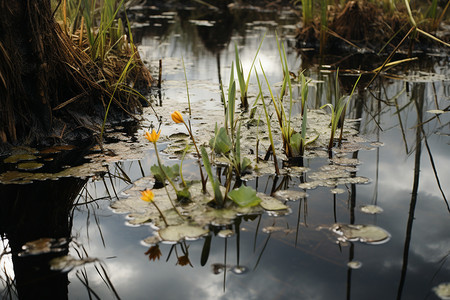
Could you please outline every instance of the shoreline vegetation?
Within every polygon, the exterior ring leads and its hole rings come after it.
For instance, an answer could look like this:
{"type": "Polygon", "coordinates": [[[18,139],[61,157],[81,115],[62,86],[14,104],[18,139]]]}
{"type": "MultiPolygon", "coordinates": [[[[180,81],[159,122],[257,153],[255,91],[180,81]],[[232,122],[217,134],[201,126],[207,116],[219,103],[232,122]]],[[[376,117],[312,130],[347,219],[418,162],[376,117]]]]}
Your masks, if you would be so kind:
{"type": "Polygon", "coordinates": [[[302,15],[301,27],[298,31],[296,48],[317,51],[321,53],[351,52],[378,53],[400,49],[405,49],[410,52],[416,49],[427,51],[449,47],[450,34],[441,30],[441,25],[448,17],[449,2],[434,0],[428,2],[422,1],[394,0],[375,1],[367,0],[333,1],[323,0],[319,1],[307,0],[297,0],[292,2],[302,15]],[[408,41],[404,41],[408,35],[408,41]]]}
{"type": "Polygon", "coordinates": [[[128,22],[124,24],[118,16],[125,11],[124,1],[109,0],[99,1],[66,0],[56,1],[45,0],[33,1],[29,0],[19,3],[1,0],[0,4],[2,8],[0,26],[0,59],[3,63],[0,70],[1,80],[0,88],[1,92],[0,149],[7,149],[12,145],[49,145],[61,143],[75,143],[95,137],[101,145],[106,122],[136,119],[136,114],[142,112],[142,106],[149,104],[146,98],[138,91],[147,92],[153,81],[152,76],[141,60],[133,40],[128,22]]]}

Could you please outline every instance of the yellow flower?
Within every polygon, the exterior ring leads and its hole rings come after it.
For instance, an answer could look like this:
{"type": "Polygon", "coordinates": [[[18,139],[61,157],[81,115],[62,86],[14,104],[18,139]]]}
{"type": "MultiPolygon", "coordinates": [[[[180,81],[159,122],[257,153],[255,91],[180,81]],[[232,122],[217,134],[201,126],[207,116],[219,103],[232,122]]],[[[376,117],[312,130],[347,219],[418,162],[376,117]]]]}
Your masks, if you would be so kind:
{"type": "Polygon", "coordinates": [[[182,116],[180,112],[178,111],[174,111],[171,115],[173,121],[178,124],[179,123],[184,123],[183,117],[182,116]]]}
{"type": "Polygon", "coordinates": [[[141,191],[141,199],[144,201],[149,202],[153,202],[154,198],[154,194],[152,190],[147,189],[143,191],[141,191]]]}
{"type": "Polygon", "coordinates": [[[146,130],[145,136],[148,141],[155,143],[159,138],[161,131],[160,129],[157,134],[154,128],[151,133],[147,131],[146,130]]]}

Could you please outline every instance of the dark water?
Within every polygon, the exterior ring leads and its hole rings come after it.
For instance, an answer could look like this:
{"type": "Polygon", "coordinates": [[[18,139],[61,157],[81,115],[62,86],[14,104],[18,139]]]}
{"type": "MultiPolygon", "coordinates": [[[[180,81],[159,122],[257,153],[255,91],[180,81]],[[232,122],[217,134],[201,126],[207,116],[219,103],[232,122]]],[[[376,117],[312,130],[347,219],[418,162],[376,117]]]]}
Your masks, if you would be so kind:
{"type": "MultiPolygon", "coordinates": [[[[370,183],[362,185],[349,184],[340,186],[345,192],[334,196],[326,186],[307,191],[308,197],[295,202],[287,202],[293,213],[283,217],[264,216],[239,217],[231,228],[237,234],[226,239],[211,233],[209,238],[173,245],[160,244],[161,259],[150,260],[141,241],[152,234],[149,226],[126,226],[126,215],[113,213],[109,207],[116,191],[120,195],[130,184],[114,175],[103,180],[67,179],[21,186],[15,190],[10,186],[2,187],[2,193],[16,201],[14,206],[6,205],[2,195],[3,219],[18,226],[2,225],[4,249],[9,245],[16,252],[24,242],[38,236],[46,237],[53,231],[45,226],[61,227],[54,236],[70,238],[68,252],[75,257],[93,257],[100,261],[76,268],[68,273],[35,270],[37,266],[44,270],[49,257],[60,253],[20,258],[6,254],[1,257],[2,298],[33,298],[40,293],[45,297],[51,294],[58,298],[81,299],[95,298],[106,299],[213,299],[438,299],[432,289],[441,283],[450,281],[450,212],[438,185],[438,181],[446,198],[450,195],[449,114],[442,114],[437,118],[428,110],[449,108],[450,90],[449,60],[447,54],[419,55],[420,61],[389,71],[398,78],[383,77],[366,90],[360,89],[347,111],[350,118],[360,118],[359,131],[368,141],[384,145],[348,153],[347,157],[359,158],[360,163],[355,175],[370,178],[370,183]],[[338,242],[337,236],[327,229],[334,223],[377,225],[390,233],[391,239],[384,244],[372,245],[359,242],[338,242]],[[370,216],[359,209],[366,204],[376,204],[384,209],[382,213],[370,216]],[[186,247],[190,263],[182,267],[177,257],[185,256],[186,247]],[[266,226],[276,226],[285,229],[270,233],[262,232],[266,226]],[[361,269],[352,269],[346,264],[351,261],[362,262],[361,269]],[[211,244],[208,258],[202,253],[209,240],[211,244]],[[70,218],[72,202],[78,203],[70,218]],[[54,208],[65,202],[63,210],[54,208]],[[236,269],[244,270],[243,274],[237,274],[236,269]]],[[[244,67],[248,69],[263,34],[268,31],[259,57],[271,82],[276,83],[282,79],[274,31],[289,45],[293,45],[295,15],[287,11],[278,12],[249,9],[222,14],[192,10],[164,13],[148,9],[132,11],[134,18],[147,25],[136,30],[136,37],[142,45],[142,57],[154,67],[161,58],[163,62],[163,82],[161,99],[155,96],[156,103],[171,110],[186,106],[186,94],[181,56],[185,60],[193,108],[206,99],[212,99],[207,106],[197,109],[206,114],[209,109],[220,110],[219,79],[227,83],[231,64],[234,59],[234,41],[239,45],[244,67]]],[[[306,57],[288,48],[289,67],[294,72],[306,68],[305,74],[318,81],[310,88],[309,108],[319,108],[333,92],[336,73],[332,72],[340,58],[328,57],[326,63],[334,66],[320,69],[306,57]]],[[[301,177],[265,176],[247,183],[268,195],[277,188],[296,189],[301,182],[311,181],[308,174],[329,163],[326,158],[310,158],[303,163],[312,169],[301,177]]],[[[126,173],[133,181],[149,173],[149,166],[157,161],[150,147],[142,161],[124,161],[109,167],[113,174],[126,173]]],[[[357,54],[341,62],[341,70],[366,64],[357,54]]],[[[341,71],[341,89],[348,90],[356,78],[341,71]]],[[[145,116],[144,127],[157,122],[150,112],[145,116]]]]}

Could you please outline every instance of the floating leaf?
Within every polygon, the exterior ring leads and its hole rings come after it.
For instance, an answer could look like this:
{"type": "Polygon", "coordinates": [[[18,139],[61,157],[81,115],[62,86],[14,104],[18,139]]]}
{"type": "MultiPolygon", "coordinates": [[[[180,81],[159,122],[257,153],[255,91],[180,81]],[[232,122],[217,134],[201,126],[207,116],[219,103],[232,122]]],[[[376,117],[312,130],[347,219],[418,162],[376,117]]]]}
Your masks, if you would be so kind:
{"type": "Polygon", "coordinates": [[[347,263],[347,266],[352,269],[358,269],[362,267],[362,263],[358,261],[351,261],[347,263]]]}
{"type": "Polygon", "coordinates": [[[218,234],[219,237],[226,238],[233,236],[235,234],[234,231],[233,231],[229,229],[223,229],[225,230],[221,230],[218,234]]]}
{"type": "Polygon", "coordinates": [[[339,235],[341,235],[344,240],[351,241],[360,241],[364,243],[373,244],[379,244],[387,242],[390,238],[390,234],[382,228],[372,225],[365,225],[343,224],[334,224],[331,228],[331,230],[339,235]]]}
{"type": "Polygon", "coordinates": [[[181,224],[183,225],[169,226],[160,230],[159,233],[160,236],[163,241],[172,242],[178,242],[186,239],[190,240],[197,239],[204,235],[208,234],[209,230],[201,227],[187,224],[181,224]]]}
{"type": "Polygon", "coordinates": [[[26,161],[33,160],[37,158],[35,155],[29,154],[15,154],[17,155],[12,155],[6,158],[3,162],[6,163],[16,163],[20,161],[26,161]]]}
{"type": "Polygon", "coordinates": [[[433,290],[437,296],[441,299],[445,300],[449,300],[450,298],[450,282],[445,282],[447,283],[442,283],[437,286],[433,288],[433,290]]]}
{"type": "Polygon", "coordinates": [[[19,163],[17,166],[17,167],[19,170],[30,171],[36,170],[41,168],[45,165],[44,164],[36,162],[32,161],[34,162],[27,162],[19,163]]]}
{"type": "Polygon", "coordinates": [[[288,190],[280,190],[276,192],[275,191],[274,195],[277,199],[285,201],[296,201],[302,198],[303,198],[307,197],[307,193],[303,192],[304,191],[288,190]]]}
{"type": "Polygon", "coordinates": [[[266,210],[271,211],[286,210],[290,208],[284,204],[280,201],[270,196],[268,196],[262,193],[258,193],[258,195],[261,199],[260,206],[264,208],[266,210]]]}
{"type": "Polygon", "coordinates": [[[341,194],[345,193],[345,190],[341,188],[335,188],[330,190],[332,194],[341,194]]]}
{"type": "Polygon", "coordinates": [[[158,244],[160,241],[161,243],[161,239],[158,235],[155,235],[151,236],[143,240],[144,243],[151,246],[158,244]]]}
{"type": "Polygon", "coordinates": [[[236,189],[228,193],[228,197],[237,204],[242,207],[249,207],[258,205],[261,201],[261,200],[258,196],[257,198],[256,192],[253,188],[242,185],[239,189],[236,189]]]}
{"type": "Polygon", "coordinates": [[[381,207],[374,205],[366,205],[361,207],[361,211],[368,214],[375,214],[383,212],[383,209],[381,207]]]}

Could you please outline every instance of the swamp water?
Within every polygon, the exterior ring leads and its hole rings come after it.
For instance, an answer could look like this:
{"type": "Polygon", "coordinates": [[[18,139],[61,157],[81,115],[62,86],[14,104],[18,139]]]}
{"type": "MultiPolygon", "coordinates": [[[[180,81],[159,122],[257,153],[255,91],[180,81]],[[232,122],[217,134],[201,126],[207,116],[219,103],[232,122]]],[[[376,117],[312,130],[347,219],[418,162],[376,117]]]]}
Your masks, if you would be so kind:
{"type": "MultiPolygon", "coordinates": [[[[149,245],[154,229],[148,225],[139,225],[139,211],[147,205],[137,196],[137,190],[153,186],[150,167],[157,162],[152,145],[145,142],[142,127],[132,137],[121,132],[113,133],[120,142],[106,147],[118,156],[102,156],[92,152],[89,157],[93,162],[88,168],[52,170],[58,172],[58,180],[42,180],[43,174],[26,175],[19,169],[1,174],[3,252],[0,263],[1,298],[36,297],[48,288],[56,298],[146,299],[448,299],[450,276],[450,212],[443,194],[448,197],[450,125],[448,113],[435,114],[448,109],[450,94],[450,76],[448,54],[431,55],[417,54],[419,60],[407,66],[389,70],[367,90],[359,89],[350,102],[347,111],[350,127],[360,132],[334,151],[332,161],[324,149],[310,150],[303,162],[304,168],[289,166],[277,177],[273,169],[257,177],[248,177],[246,184],[267,195],[276,194],[288,208],[282,212],[270,211],[234,218],[229,226],[211,227],[207,235],[197,240],[171,244],[149,245]],[[45,239],[56,226],[59,239],[45,239]],[[64,271],[49,270],[48,262],[55,257],[52,268],[64,271]],[[107,169],[106,176],[95,172],[107,169]],[[15,205],[7,204],[13,195],[15,205]],[[23,245],[42,236],[40,241],[23,245]],[[10,255],[12,248],[21,255],[10,255]],[[7,185],[12,180],[24,183],[7,185]],[[70,177],[75,173],[83,178],[70,177]]],[[[249,68],[263,35],[267,32],[258,57],[274,90],[278,89],[283,76],[274,32],[288,45],[295,44],[295,16],[287,11],[276,12],[251,9],[220,15],[192,10],[165,12],[152,9],[131,9],[134,18],[137,22],[135,38],[140,40],[142,58],[155,67],[162,58],[163,78],[161,94],[153,97],[157,118],[149,107],[143,115],[143,129],[161,125],[162,132],[158,147],[165,164],[179,163],[179,140],[185,140],[185,128],[172,122],[170,113],[178,109],[187,117],[187,98],[181,56],[185,61],[192,112],[192,125],[195,137],[207,141],[213,134],[215,122],[223,122],[223,109],[220,99],[219,79],[227,85],[232,62],[235,58],[234,43],[238,45],[245,73],[249,68]]],[[[308,109],[319,109],[329,98],[333,101],[336,76],[334,62],[341,61],[340,88],[348,92],[358,77],[345,70],[367,63],[359,55],[343,58],[331,57],[320,67],[287,46],[288,68],[295,73],[302,68],[310,79],[308,109]]],[[[183,175],[189,179],[200,179],[193,155],[189,155],[183,164],[183,175]]],[[[253,74],[249,90],[249,103],[254,103],[258,90],[253,74]]],[[[47,164],[41,154],[38,163],[47,164]]]]}

